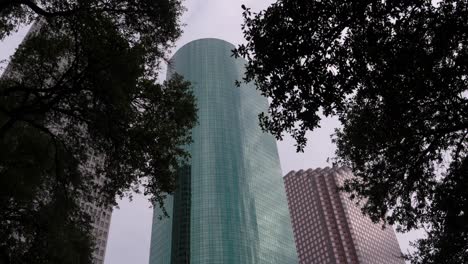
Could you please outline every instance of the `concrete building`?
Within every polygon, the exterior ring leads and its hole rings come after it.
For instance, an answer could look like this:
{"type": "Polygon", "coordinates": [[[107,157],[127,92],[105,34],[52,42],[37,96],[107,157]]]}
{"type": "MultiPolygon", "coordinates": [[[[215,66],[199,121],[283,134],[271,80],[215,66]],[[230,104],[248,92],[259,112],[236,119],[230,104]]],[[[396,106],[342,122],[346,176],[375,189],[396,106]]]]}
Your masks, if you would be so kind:
{"type": "MultiPolygon", "coordinates": [[[[99,205],[97,199],[93,202],[89,202],[83,199],[80,200],[80,205],[83,211],[87,212],[91,217],[91,226],[93,227],[92,234],[95,240],[95,244],[96,246],[93,252],[93,264],[103,264],[104,262],[107,243],[111,221],[112,211],[112,207],[110,206],[106,207],[99,205]]],[[[103,185],[104,177],[95,177],[94,181],[95,180],[98,184],[103,185]]],[[[97,194],[93,194],[93,196],[97,197],[97,194]]]]}
{"type": "MultiPolygon", "coordinates": [[[[92,234],[95,240],[96,247],[93,252],[93,264],[103,264],[104,262],[106,248],[112,213],[112,207],[105,207],[98,205],[99,196],[93,192],[93,202],[89,202],[84,199],[79,199],[79,202],[81,209],[89,214],[92,220],[91,225],[93,227],[92,234]]],[[[84,170],[88,170],[93,175],[97,175],[94,171],[95,164],[104,162],[99,156],[92,155],[92,159],[87,161],[88,163],[80,168],[84,170]]],[[[45,20],[38,20],[33,24],[23,40],[23,42],[32,36],[38,34],[45,20]]],[[[9,64],[6,68],[1,77],[2,78],[7,76],[10,77],[21,78],[14,69],[15,65],[9,64]]],[[[103,177],[94,176],[94,182],[102,186],[105,182],[103,177]]],[[[50,126],[49,128],[53,131],[60,131],[60,128],[55,128],[50,126]]],[[[92,153],[91,147],[90,152],[92,153]]]]}
{"type": "Polygon", "coordinates": [[[171,217],[160,219],[161,211],[157,207],[154,212],[149,263],[154,264],[185,263],[200,264],[293,264],[298,262],[276,144],[274,137],[262,132],[258,124],[258,114],[267,109],[268,104],[267,99],[258,92],[252,84],[242,84],[240,88],[235,86],[235,81],[242,79],[245,61],[232,56],[233,45],[220,39],[201,39],[186,44],[173,56],[169,76],[175,71],[192,83],[197,102],[199,123],[192,131],[193,143],[186,147],[191,155],[190,165],[180,171],[178,189],[174,196],[167,198],[165,207],[171,217]]]}
{"type": "Polygon", "coordinates": [[[351,176],[350,170],[343,168],[328,168],[294,172],[290,171],[284,178],[296,245],[299,257],[299,264],[323,264],[327,263],[338,264],[404,264],[401,253],[393,228],[389,226],[382,230],[382,224],[375,224],[367,217],[362,214],[359,207],[344,193],[338,191],[338,187],[343,184],[344,179],[351,176]]]}

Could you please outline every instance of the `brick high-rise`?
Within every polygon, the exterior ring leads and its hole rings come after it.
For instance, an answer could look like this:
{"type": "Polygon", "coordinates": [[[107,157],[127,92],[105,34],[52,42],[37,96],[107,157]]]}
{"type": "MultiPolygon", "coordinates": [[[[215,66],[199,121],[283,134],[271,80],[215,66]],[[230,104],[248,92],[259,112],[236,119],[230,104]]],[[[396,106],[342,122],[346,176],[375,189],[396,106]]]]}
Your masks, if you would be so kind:
{"type": "Polygon", "coordinates": [[[401,257],[401,252],[394,232],[391,226],[383,229],[381,224],[375,224],[367,217],[362,214],[359,207],[348,198],[347,194],[338,191],[337,186],[341,185],[344,179],[351,176],[350,170],[343,168],[328,168],[294,172],[290,171],[284,178],[296,245],[300,264],[330,263],[357,264],[401,264],[405,262],[401,257]]]}

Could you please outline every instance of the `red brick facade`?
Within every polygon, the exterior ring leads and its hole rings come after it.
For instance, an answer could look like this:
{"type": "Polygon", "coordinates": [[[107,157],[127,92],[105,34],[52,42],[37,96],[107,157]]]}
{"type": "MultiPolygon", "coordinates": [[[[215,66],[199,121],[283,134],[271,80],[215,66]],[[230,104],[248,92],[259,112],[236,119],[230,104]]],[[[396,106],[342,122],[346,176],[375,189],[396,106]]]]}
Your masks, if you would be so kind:
{"type": "Polygon", "coordinates": [[[338,191],[338,187],[342,182],[344,178],[351,176],[350,170],[342,168],[328,168],[309,170],[288,173],[284,178],[296,245],[299,257],[299,263],[304,264],[340,263],[347,264],[401,264],[405,262],[400,258],[401,253],[393,229],[390,227],[383,229],[381,224],[375,224],[369,219],[361,214],[360,209],[345,194],[338,191]]]}

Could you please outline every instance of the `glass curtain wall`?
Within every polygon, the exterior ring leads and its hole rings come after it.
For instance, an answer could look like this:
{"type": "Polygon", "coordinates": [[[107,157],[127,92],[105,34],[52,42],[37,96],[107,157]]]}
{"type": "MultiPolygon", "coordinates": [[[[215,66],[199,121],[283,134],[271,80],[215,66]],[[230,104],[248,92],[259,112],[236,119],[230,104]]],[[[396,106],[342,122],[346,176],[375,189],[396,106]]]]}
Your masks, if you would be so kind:
{"type": "Polygon", "coordinates": [[[258,113],[267,110],[267,99],[259,94],[253,84],[242,84],[240,88],[235,86],[235,81],[242,79],[245,61],[232,57],[233,44],[217,39],[201,39],[186,44],[173,56],[168,76],[175,72],[179,73],[192,83],[197,102],[199,122],[192,132],[194,142],[188,146],[191,156],[190,168],[186,168],[180,174],[183,178],[177,192],[167,205],[171,218],[159,220],[157,208],[154,213],[150,258],[150,264],[189,263],[196,264],[225,263],[240,264],[258,263],[273,264],[298,263],[276,144],[274,137],[262,132],[258,124],[258,113]]]}

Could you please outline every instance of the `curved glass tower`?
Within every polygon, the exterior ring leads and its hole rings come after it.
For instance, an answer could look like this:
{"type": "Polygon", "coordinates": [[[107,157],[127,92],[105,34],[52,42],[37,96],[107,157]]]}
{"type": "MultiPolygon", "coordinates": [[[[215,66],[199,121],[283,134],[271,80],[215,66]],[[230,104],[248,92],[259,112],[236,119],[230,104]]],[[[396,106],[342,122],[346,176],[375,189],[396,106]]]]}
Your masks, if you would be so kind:
{"type": "Polygon", "coordinates": [[[179,187],[175,195],[167,199],[166,205],[170,218],[159,219],[161,212],[155,209],[153,220],[150,259],[150,264],[188,263],[197,264],[227,263],[238,264],[263,263],[268,264],[292,264],[298,262],[276,144],[274,137],[262,132],[258,124],[258,113],[267,110],[267,99],[259,94],[252,84],[235,87],[235,81],[242,79],[245,61],[231,57],[234,45],[219,39],[201,39],[186,44],[173,57],[169,75],[173,72],[177,72],[192,83],[197,100],[199,123],[193,130],[193,142],[188,148],[192,156],[190,166],[180,171],[179,187]]]}

